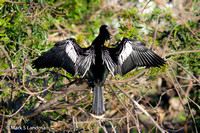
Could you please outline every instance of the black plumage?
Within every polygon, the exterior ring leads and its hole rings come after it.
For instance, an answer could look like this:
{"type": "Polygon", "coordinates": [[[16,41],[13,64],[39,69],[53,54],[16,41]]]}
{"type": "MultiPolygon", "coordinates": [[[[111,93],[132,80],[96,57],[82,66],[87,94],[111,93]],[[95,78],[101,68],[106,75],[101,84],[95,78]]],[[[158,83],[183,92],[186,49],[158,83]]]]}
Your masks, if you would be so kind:
{"type": "Polygon", "coordinates": [[[134,68],[138,66],[155,67],[164,65],[165,61],[160,57],[152,51],[145,47],[144,44],[140,41],[127,38],[123,38],[123,39],[116,48],[109,48],[104,45],[105,41],[110,40],[110,35],[106,25],[102,25],[100,28],[100,32],[99,34],[92,43],[92,45],[86,48],[81,48],[76,41],[72,38],[67,39],[56,43],[54,47],[37,58],[33,63],[34,67],[38,68],[61,67],[65,69],[65,70],[73,75],[79,74],[83,77],[87,72],[91,82],[92,80],[93,94],[92,113],[94,117],[99,117],[104,115],[105,111],[103,96],[103,89],[102,87],[105,82],[107,76],[110,71],[113,76],[118,73],[122,76],[130,71],[134,68]]]}

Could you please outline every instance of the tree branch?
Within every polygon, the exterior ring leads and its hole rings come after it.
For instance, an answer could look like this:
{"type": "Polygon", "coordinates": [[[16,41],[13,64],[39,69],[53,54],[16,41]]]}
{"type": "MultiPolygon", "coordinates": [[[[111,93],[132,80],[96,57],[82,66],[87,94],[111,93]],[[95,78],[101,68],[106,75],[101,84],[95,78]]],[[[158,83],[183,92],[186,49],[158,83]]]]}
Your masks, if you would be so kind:
{"type": "Polygon", "coordinates": [[[8,61],[8,63],[10,67],[11,70],[13,68],[12,61],[8,53],[5,49],[4,46],[0,45],[0,48],[5,55],[8,61]]]}
{"type": "Polygon", "coordinates": [[[66,88],[68,89],[64,92],[55,97],[48,102],[41,105],[35,109],[27,112],[23,114],[21,114],[25,117],[32,117],[41,112],[47,108],[49,108],[49,107],[60,99],[64,97],[70,93],[76,90],[82,89],[86,89],[84,88],[88,87],[88,84],[85,83],[81,85],[76,87],[72,87],[66,88]]]}
{"type": "Polygon", "coordinates": [[[169,53],[167,53],[164,55],[165,57],[171,55],[179,54],[190,53],[199,53],[200,51],[200,50],[192,50],[188,51],[181,51],[169,53]]]}
{"type": "Polygon", "coordinates": [[[29,2],[18,2],[14,1],[6,0],[5,3],[18,4],[29,4],[29,2]]]}
{"type": "Polygon", "coordinates": [[[153,119],[149,113],[141,106],[127,93],[117,85],[115,83],[115,86],[129,98],[142,112],[151,120],[154,124],[162,133],[166,133],[168,131],[166,131],[159,126],[157,122],[153,119]]]}

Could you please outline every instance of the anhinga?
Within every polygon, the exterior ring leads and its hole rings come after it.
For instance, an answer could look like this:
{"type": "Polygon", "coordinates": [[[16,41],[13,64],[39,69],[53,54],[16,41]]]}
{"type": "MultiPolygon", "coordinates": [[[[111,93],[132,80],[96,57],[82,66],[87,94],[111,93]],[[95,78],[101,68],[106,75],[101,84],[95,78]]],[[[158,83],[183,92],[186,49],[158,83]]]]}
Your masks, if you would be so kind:
{"type": "Polygon", "coordinates": [[[100,32],[99,34],[92,43],[92,45],[86,48],[81,48],[77,42],[72,38],[67,39],[56,43],[54,47],[37,58],[33,63],[34,67],[38,68],[61,67],[65,69],[65,70],[73,75],[79,74],[83,77],[87,73],[92,83],[93,91],[93,95],[92,112],[93,116],[98,117],[98,118],[104,115],[105,111],[103,96],[103,91],[102,87],[104,83],[109,72],[113,75],[113,76],[118,73],[122,76],[130,71],[134,68],[138,66],[142,66],[151,67],[161,66],[165,64],[165,61],[155,53],[144,46],[144,43],[138,40],[134,40],[127,38],[123,38],[123,39],[116,48],[109,48],[104,45],[105,41],[110,40],[110,35],[106,25],[102,25],[100,28],[100,32]]]}

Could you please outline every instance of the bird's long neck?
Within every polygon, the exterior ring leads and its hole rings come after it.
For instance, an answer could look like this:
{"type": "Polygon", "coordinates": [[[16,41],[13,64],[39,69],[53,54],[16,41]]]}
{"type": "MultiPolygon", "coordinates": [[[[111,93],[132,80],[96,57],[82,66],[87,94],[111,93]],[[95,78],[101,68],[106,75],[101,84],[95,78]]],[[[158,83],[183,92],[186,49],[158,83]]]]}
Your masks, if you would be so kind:
{"type": "Polygon", "coordinates": [[[106,36],[101,34],[99,34],[95,39],[92,44],[94,44],[100,46],[104,45],[104,44],[106,40],[106,36]]]}

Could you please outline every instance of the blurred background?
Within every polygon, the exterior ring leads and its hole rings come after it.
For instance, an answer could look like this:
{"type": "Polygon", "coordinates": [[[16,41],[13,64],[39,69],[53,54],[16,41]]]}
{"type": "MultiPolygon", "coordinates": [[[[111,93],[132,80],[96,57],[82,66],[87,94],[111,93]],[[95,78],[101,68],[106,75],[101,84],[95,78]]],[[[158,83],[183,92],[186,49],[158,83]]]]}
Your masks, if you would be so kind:
{"type": "Polygon", "coordinates": [[[200,41],[200,2],[196,0],[137,0],[133,1],[129,0],[49,0],[17,0],[13,1],[9,0],[1,0],[0,3],[0,132],[21,132],[25,131],[36,132],[143,132],[160,132],[158,126],[136,105],[131,101],[135,100],[142,108],[146,110],[161,128],[166,131],[175,133],[200,132],[200,41]],[[99,27],[104,24],[108,25],[111,30],[112,39],[108,47],[115,47],[122,38],[126,37],[142,41],[151,49],[167,61],[165,66],[158,68],[137,68],[123,77],[117,75],[115,79],[109,74],[104,88],[104,92],[106,112],[105,118],[101,120],[96,119],[90,116],[91,111],[92,97],[91,89],[87,86],[88,81],[87,77],[81,78],[78,76],[74,77],[60,68],[53,68],[37,70],[33,68],[32,63],[37,57],[54,46],[56,42],[72,37],[79,43],[81,47],[88,47],[99,32],[99,27]]]}

